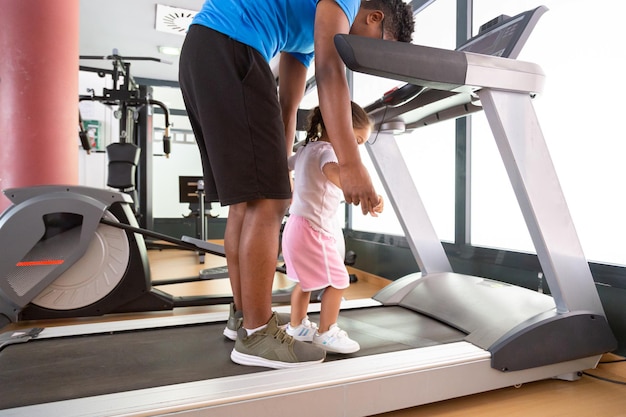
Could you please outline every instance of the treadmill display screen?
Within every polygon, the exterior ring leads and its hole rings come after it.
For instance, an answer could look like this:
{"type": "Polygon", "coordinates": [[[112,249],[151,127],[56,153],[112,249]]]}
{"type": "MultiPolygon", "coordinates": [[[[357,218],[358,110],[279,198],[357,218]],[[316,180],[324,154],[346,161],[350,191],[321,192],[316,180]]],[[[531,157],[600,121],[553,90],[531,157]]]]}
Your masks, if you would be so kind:
{"type": "Polygon", "coordinates": [[[461,51],[508,58],[510,55],[514,45],[516,44],[527,22],[524,15],[521,15],[508,21],[501,25],[494,28],[483,34],[479,34],[458,48],[457,50],[461,51]]]}

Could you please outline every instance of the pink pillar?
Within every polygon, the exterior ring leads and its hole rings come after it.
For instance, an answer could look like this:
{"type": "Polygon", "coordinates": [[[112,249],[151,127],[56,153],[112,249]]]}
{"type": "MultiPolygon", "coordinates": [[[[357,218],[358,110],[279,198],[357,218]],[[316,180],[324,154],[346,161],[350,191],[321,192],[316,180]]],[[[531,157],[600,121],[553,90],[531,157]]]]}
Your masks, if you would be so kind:
{"type": "MultiPolygon", "coordinates": [[[[74,185],[78,183],[78,132],[79,0],[0,0],[0,189],[43,184],[67,184],[74,185]]],[[[0,197],[0,212],[4,211],[11,203],[2,193],[0,197]]]]}

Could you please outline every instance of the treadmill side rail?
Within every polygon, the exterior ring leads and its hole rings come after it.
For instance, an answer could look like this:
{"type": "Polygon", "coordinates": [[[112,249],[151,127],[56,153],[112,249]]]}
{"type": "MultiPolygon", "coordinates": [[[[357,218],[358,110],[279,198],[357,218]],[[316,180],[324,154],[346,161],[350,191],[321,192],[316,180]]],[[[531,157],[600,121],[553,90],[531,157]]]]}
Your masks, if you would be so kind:
{"type": "Polygon", "coordinates": [[[562,314],[546,314],[542,317],[536,318],[513,329],[488,349],[492,354],[491,364],[493,368],[506,372],[522,370],[602,354],[613,351],[617,348],[617,342],[605,317],[594,313],[581,311],[562,314]]]}

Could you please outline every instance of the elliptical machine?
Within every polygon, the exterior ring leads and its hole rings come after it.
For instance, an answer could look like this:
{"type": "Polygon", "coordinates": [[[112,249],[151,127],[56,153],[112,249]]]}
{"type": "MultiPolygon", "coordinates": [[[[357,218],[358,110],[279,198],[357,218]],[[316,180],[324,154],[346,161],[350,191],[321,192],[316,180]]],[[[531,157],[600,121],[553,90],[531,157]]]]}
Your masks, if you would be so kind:
{"type": "Polygon", "coordinates": [[[14,203],[0,216],[0,244],[3,254],[0,260],[0,327],[23,320],[91,316],[125,312],[167,310],[177,307],[228,303],[233,299],[231,295],[176,297],[152,287],[144,235],[168,241],[181,247],[224,256],[223,247],[186,236],[180,240],[138,228],[132,208],[132,199],[125,193],[79,186],[48,185],[3,190],[5,195],[14,203]]]}

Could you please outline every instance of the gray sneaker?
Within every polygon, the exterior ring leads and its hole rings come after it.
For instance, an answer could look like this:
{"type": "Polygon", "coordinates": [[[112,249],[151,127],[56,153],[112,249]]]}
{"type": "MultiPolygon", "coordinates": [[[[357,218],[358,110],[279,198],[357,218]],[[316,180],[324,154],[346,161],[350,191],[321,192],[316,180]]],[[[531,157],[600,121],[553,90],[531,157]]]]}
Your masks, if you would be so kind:
{"type": "MultiPolygon", "coordinates": [[[[230,303],[229,315],[227,323],[225,329],[224,327],[223,335],[227,338],[233,341],[237,340],[237,329],[241,326],[243,318],[243,313],[240,311],[235,311],[234,303],[230,303]]],[[[284,328],[289,324],[290,320],[290,314],[286,313],[276,313],[278,318],[278,323],[279,327],[284,328]]]]}
{"type": "Polygon", "coordinates": [[[297,341],[287,334],[284,329],[279,327],[277,313],[274,312],[268,323],[266,328],[258,331],[249,336],[243,327],[239,328],[235,346],[231,354],[231,361],[243,365],[268,367],[278,369],[300,367],[323,362],[325,358],[325,350],[308,343],[297,341]]]}
{"type": "Polygon", "coordinates": [[[237,329],[241,326],[243,319],[243,313],[240,311],[235,311],[234,303],[230,303],[229,315],[226,326],[223,332],[224,336],[229,339],[235,341],[237,337],[237,329]]]}

